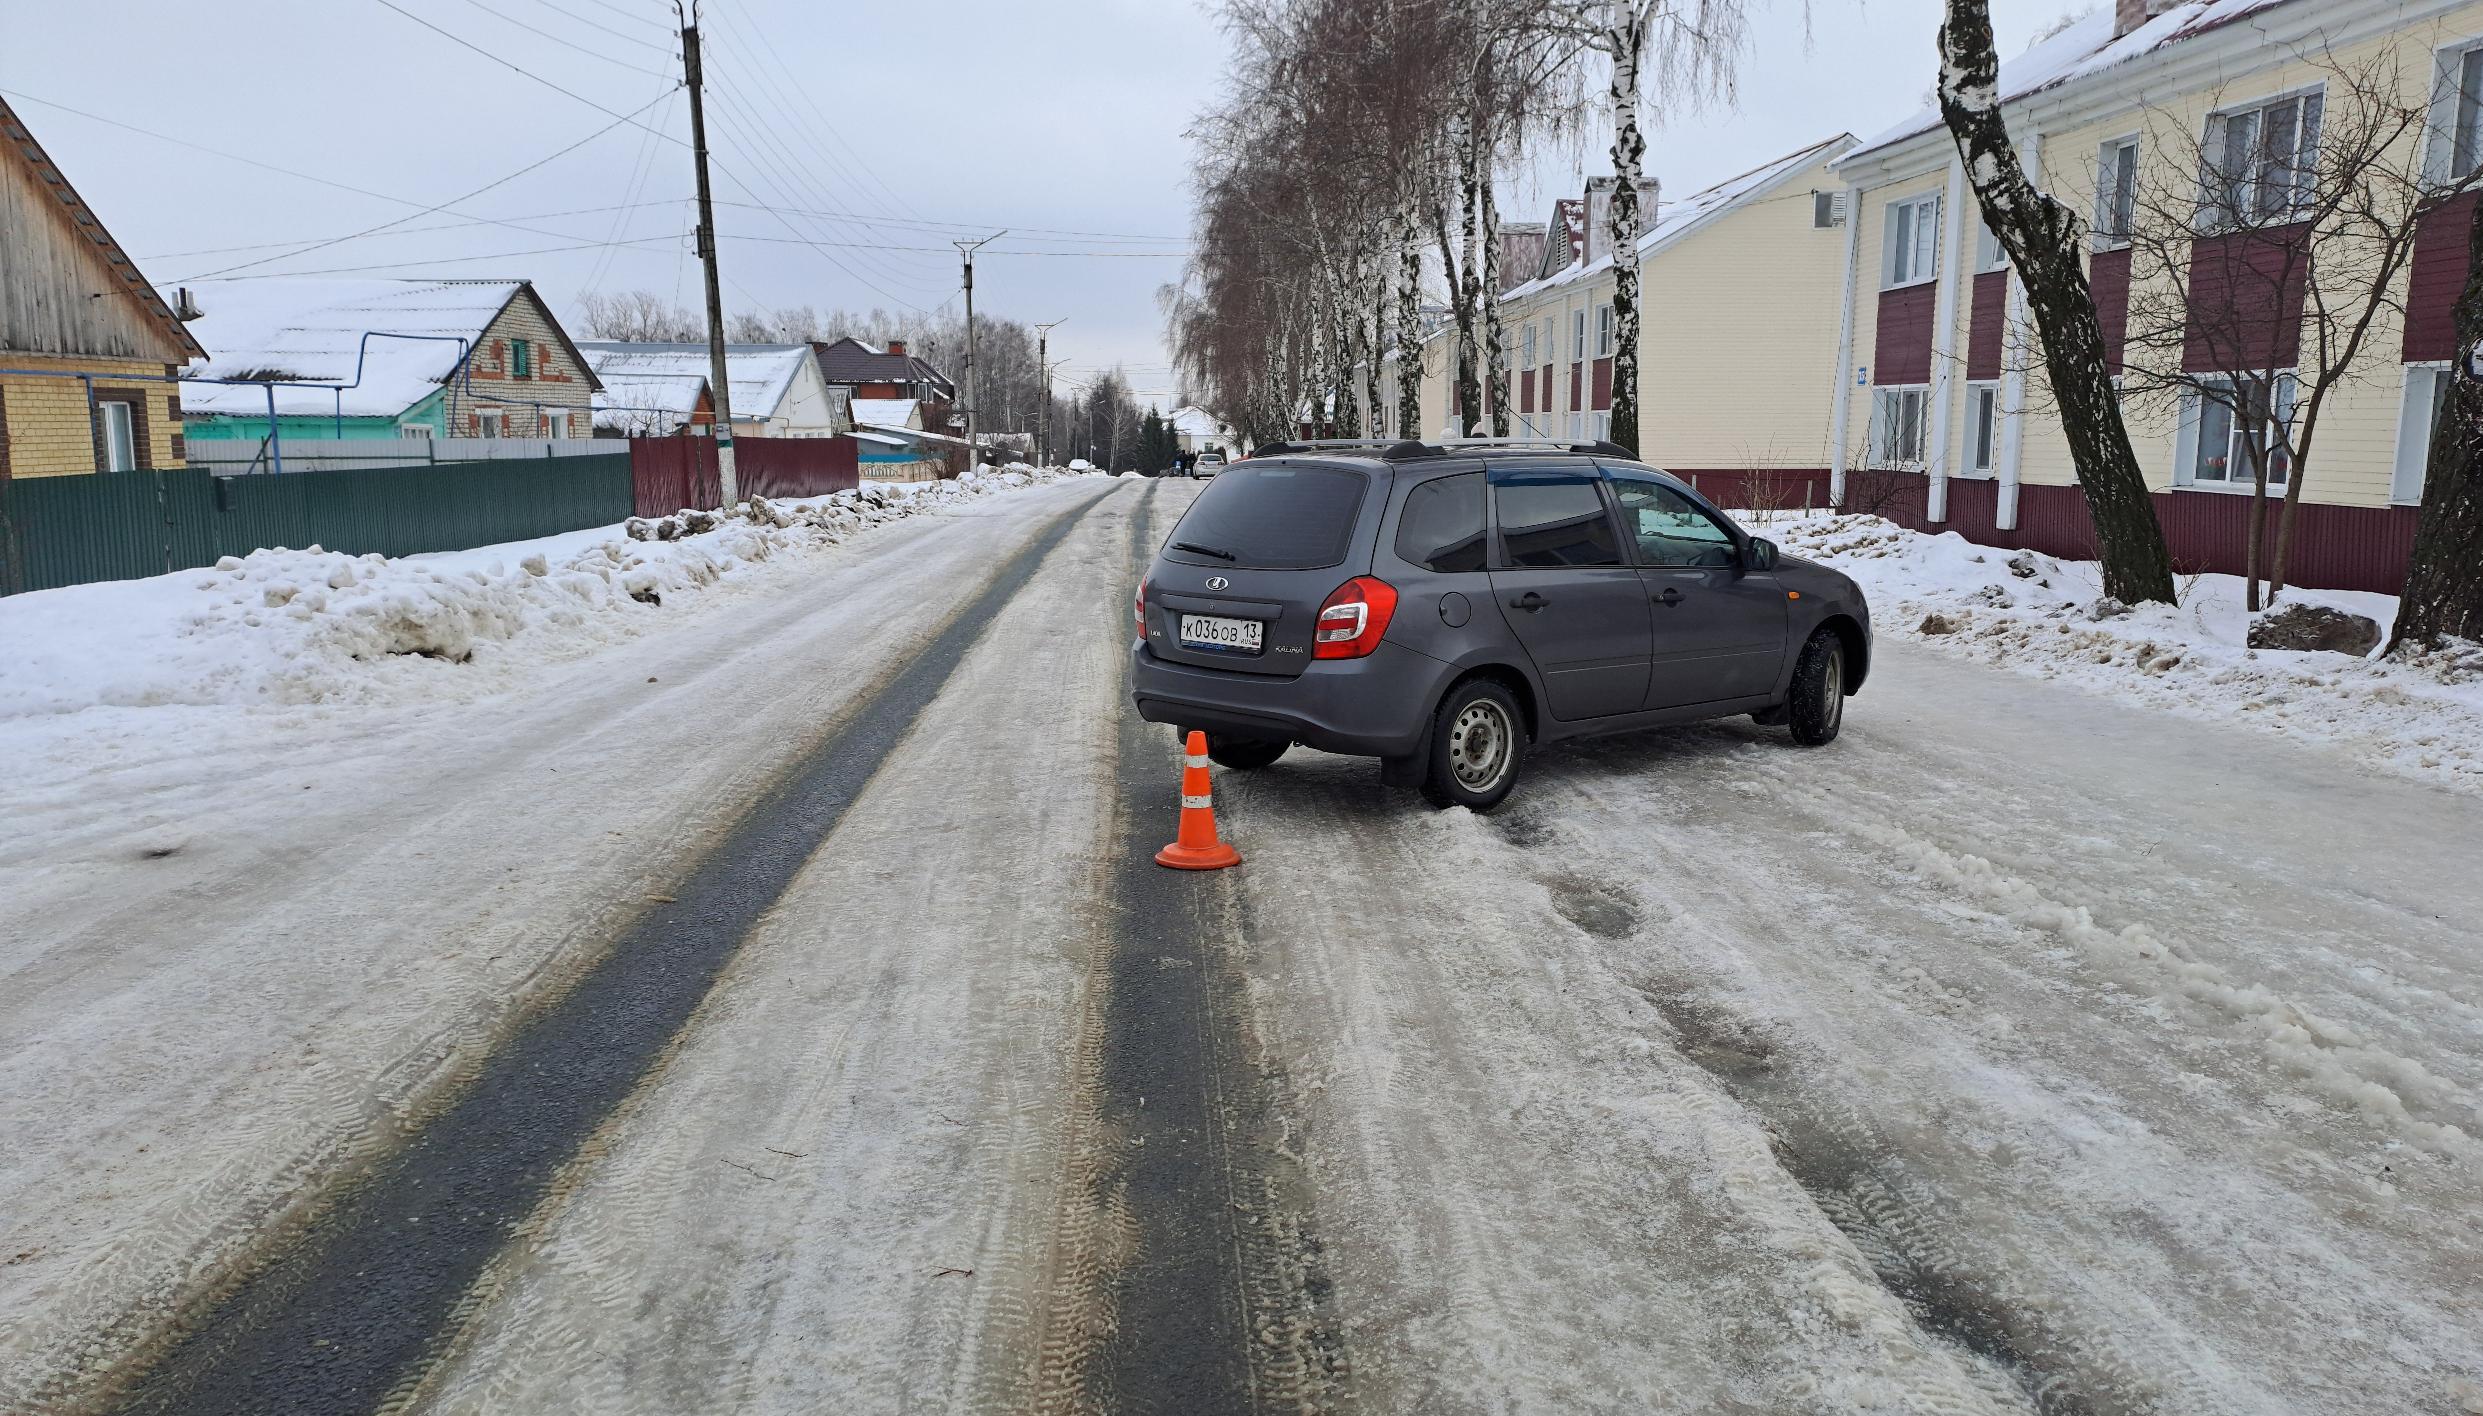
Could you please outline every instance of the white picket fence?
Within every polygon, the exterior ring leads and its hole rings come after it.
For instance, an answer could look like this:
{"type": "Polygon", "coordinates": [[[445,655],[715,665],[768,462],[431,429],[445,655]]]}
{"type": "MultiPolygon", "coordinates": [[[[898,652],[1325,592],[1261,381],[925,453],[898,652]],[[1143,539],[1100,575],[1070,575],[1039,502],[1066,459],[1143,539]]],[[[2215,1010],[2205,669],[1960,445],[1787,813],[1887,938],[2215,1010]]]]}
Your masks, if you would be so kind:
{"type": "MultiPolygon", "coordinates": [[[[422,465],[442,463],[628,453],[628,441],[620,439],[571,438],[563,439],[480,438],[286,439],[281,444],[282,471],[297,472],[422,465]]],[[[265,440],[201,440],[188,442],[185,452],[189,465],[222,475],[274,471],[265,440]]]]}

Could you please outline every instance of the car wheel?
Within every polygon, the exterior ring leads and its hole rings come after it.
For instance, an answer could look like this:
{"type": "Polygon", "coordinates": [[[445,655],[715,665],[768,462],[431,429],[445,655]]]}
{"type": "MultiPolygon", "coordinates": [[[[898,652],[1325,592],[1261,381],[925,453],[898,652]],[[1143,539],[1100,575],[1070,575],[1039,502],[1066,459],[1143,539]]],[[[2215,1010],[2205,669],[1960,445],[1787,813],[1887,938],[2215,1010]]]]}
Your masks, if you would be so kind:
{"type": "Polygon", "coordinates": [[[1786,710],[1794,742],[1806,746],[1821,746],[1835,739],[1840,731],[1844,701],[1843,642],[1833,629],[1822,627],[1806,641],[1794,671],[1786,710]]]}
{"type": "Polygon", "coordinates": [[[1215,763],[1232,770],[1243,771],[1255,770],[1269,766],[1282,757],[1291,745],[1290,741],[1232,737],[1210,733],[1208,737],[1208,756],[1215,763]]]}
{"type": "Polygon", "coordinates": [[[1435,714],[1423,793],[1435,806],[1464,806],[1477,812],[1489,812],[1507,797],[1516,783],[1525,749],[1524,717],[1515,696],[1499,683],[1480,678],[1459,685],[1448,694],[1435,714]]]}

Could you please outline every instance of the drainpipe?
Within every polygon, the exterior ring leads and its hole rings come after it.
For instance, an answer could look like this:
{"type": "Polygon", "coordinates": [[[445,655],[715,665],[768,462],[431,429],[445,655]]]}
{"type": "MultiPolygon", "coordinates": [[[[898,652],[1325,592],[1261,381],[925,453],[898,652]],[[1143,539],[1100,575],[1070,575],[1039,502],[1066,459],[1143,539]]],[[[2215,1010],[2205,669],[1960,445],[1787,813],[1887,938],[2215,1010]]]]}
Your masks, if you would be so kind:
{"type": "MultiPolygon", "coordinates": [[[[2004,333],[2006,364],[2001,398],[2004,418],[1999,455],[1999,484],[1996,490],[1996,530],[2015,530],[2018,524],[2027,361],[2034,355],[2033,344],[2026,338],[2027,296],[2021,275],[2013,263],[2008,278],[2007,318],[2004,333]]],[[[2041,133],[2031,132],[2023,144],[2021,164],[2030,175],[2040,171],[2041,133]]]]}
{"type": "Polygon", "coordinates": [[[1926,455],[1927,486],[1926,519],[1934,524],[1947,521],[1948,468],[1953,424],[1953,403],[1958,365],[1956,342],[1959,274],[1970,258],[1963,250],[1967,185],[1962,156],[1950,162],[1935,306],[1932,354],[1932,383],[1925,414],[1924,436],[1932,441],[1926,455]]]}
{"type": "Polygon", "coordinates": [[[99,472],[106,470],[101,464],[100,450],[95,446],[98,411],[92,375],[79,374],[88,421],[90,440],[90,452],[97,464],[95,470],[99,472]]]}
{"type": "Polygon", "coordinates": [[[1845,224],[1840,321],[1832,380],[1831,477],[1829,503],[1840,508],[1845,499],[1849,457],[1847,442],[1852,398],[1848,382],[1853,370],[1853,344],[1856,319],[1858,236],[1860,221],[1860,186],[1849,181],[1844,190],[1846,219],[1845,224]]]}

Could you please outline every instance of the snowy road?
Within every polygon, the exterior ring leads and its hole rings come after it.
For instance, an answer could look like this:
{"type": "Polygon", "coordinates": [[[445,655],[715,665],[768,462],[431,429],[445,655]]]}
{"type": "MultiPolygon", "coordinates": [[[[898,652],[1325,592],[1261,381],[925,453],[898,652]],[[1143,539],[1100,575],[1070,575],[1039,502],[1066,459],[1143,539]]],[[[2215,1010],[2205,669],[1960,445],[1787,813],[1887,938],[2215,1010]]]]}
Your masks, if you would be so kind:
{"type": "Polygon", "coordinates": [[[589,967],[654,896],[694,888],[699,844],[821,743],[1058,516],[1066,534],[972,642],[627,1097],[570,1158],[395,1385],[390,1408],[438,1412],[1187,1410],[2281,1413],[2483,1410],[2483,985],[2482,800],[2358,771],[2348,755],[2149,712],[1891,642],[1833,748],[1805,753],[1746,721],[1547,751],[1501,815],[1434,813],[1378,784],[1375,765],[1298,751],[1260,774],[1218,773],[1217,806],[1247,865],[1167,887],[1131,866],[1172,828],[1173,742],[1125,720],[1127,587],[1192,488],[1068,483],[888,530],[801,577],[569,670],[575,692],[424,710],[213,763],[146,764],[145,817],[114,811],[111,784],[49,794],[0,852],[21,935],[0,937],[0,1099],[14,1144],[0,1167],[0,1410],[65,1410],[297,1216],[317,1236],[320,1200],[500,1063],[517,1013],[589,967]]]}

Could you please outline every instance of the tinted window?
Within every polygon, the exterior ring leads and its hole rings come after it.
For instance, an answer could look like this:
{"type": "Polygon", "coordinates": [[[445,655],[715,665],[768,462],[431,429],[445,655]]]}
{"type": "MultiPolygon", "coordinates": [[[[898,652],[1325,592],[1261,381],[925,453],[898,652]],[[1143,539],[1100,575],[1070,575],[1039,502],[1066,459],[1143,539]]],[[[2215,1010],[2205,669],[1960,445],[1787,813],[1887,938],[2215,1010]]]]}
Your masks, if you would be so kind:
{"type": "Polygon", "coordinates": [[[1246,461],[1230,465],[1208,484],[1176,528],[1169,541],[1226,553],[1222,556],[1168,546],[1167,554],[1183,562],[1263,569],[1300,569],[1330,566],[1343,560],[1367,478],[1357,470],[1246,461]]]}
{"type": "Polygon", "coordinates": [[[1639,564],[1654,566],[1728,567],[1736,563],[1736,545],[1728,530],[1676,489],[1657,481],[1614,474],[1612,485],[1621,509],[1623,525],[1635,539],[1639,564]]]}
{"type": "Polygon", "coordinates": [[[1469,473],[1440,478],[1417,485],[1408,495],[1400,516],[1396,547],[1400,559],[1436,572],[1474,572],[1486,568],[1486,534],[1483,473],[1469,473]]]}
{"type": "Polygon", "coordinates": [[[1568,475],[1518,475],[1492,485],[1508,563],[1517,567],[1594,566],[1624,564],[1613,523],[1606,512],[1595,481],[1568,475]]]}

